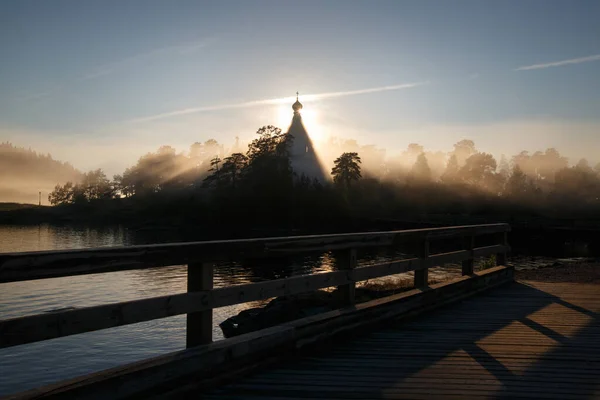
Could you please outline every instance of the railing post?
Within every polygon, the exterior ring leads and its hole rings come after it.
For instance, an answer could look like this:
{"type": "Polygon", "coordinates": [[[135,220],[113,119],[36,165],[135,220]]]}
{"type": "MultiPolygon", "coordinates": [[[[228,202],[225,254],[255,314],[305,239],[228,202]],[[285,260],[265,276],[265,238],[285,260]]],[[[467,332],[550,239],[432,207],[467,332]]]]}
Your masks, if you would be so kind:
{"type": "MultiPolygon", "coordinates": [[[[496,254],[496,265],[499,266],[506,266],[507,256],[506,250],[496,254]]],[[[505,232],[501,232],[497,234],[499,244],[506,246],[508,246],[507,234],[506,230],[505,232]]]]}
{"type": "Polygon", "coordinates": [[[474,267],[473,250],[475,246],[475,235],[470,235],[472,236],[467,236],[463,238],[464,245],[465,249],[470,251],[469,258],[462,261],[462,275],[472,275],[474,272],[474,267]]]}
{"type": "MultiPolygon", "coordinates": [[[[212,309],[206,310],[187,314],[186,348],[188,348],[212,342],[212,325],[213,313],[212,309]]],[[[187,289],[188,293],[200,291],[209,291],[213,289],[213,275],[214,263],[199,263],[197,264],[188,264],[188,280],[187,289]]]]}
{"type": "Polygon", "coordinates": [[[415,270],[414,273],[414,288],[426,287],[428,284],[428,269],[429,267],[427,258],[429,257],[429,240],[425,237],[419,244],[417,254],[421,261],[423,269],[415,270]]]}
{"type": "MultiPolygon", "coordinates": [[[[352,281],[351,283],[343,285],[338,286],[339,300],[341,306],[351,305],[355,303],[355,293],[356,283],[352,281]]],[[[340,270],[348,270],[350,271],[357,267],[357,254],[356,249],[351,249],[346,253],[344,254],[341,260],[340,265],[340,270]]]]}

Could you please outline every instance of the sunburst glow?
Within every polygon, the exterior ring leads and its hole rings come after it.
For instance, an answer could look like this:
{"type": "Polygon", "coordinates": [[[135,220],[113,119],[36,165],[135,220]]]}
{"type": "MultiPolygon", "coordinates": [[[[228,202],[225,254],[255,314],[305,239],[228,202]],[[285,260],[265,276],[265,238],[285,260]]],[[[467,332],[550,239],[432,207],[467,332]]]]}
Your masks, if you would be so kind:
{"type": "MultiPolygon", "coordinates": [[[[318,112],[314,107],[314,105],[307,106],[305,105],[301,112],[303,123],[315,147],[317,147],[325,141],[325,134],[321,125],[318,112]]],[[[276,114],[277,126],[281,128],[283,131],[287,131],[287,129],[290,125],[293,114],[290,104],[283,104],[276,107],[276,114]]]]}

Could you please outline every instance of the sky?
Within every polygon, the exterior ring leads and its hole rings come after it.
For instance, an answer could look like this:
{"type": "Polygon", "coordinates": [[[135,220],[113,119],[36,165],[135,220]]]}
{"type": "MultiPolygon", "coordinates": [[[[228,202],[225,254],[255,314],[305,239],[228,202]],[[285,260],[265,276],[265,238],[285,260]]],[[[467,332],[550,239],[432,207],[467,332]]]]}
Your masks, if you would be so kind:
{"type": "Polygon", "coordinates": [[[351,139],[385,148],[389,156],[402,151],[411,142],[419,143],[432,150],[452,150],[452,144],[464,138],[473,139],[480,151],[511,155],[523,150],[534,151],[554,147],[573,159],[585,157],[595,164],[600,158],[600,2],[593,0],[525,0],[485,1],[474,0],[282,1],[137,1],[22,0],[0,2],[0,140],[49,153],[84,170],[101,167],[111,174],[122,172],[142,155],[165,143],[185,152],[193,142],[214,138],[229,146],[237,137],[249,141],[261,125],[272,124],[287,128],[296,91],[300,93],[310,134],[320,143],[332,136],[351,139]]]}

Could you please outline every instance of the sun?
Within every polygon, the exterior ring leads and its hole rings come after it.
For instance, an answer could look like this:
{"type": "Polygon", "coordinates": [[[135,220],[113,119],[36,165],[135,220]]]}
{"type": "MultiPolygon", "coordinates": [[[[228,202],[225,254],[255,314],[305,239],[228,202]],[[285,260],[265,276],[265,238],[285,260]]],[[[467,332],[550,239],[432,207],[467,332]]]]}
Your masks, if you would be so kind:
{"type": "MultiPolygon", "coordinates": [[[[305,128],[314,145],[324,142],[324,133],[319,121],[320,121],[318,111],[312,106],[306,106],[301,110],[302,121],[305,128]]],[[[276,110],[277,126],[281,128],[285,133],[291,124],[293,113],[290,106],[281,104],[277,106],[276,110]]]]}

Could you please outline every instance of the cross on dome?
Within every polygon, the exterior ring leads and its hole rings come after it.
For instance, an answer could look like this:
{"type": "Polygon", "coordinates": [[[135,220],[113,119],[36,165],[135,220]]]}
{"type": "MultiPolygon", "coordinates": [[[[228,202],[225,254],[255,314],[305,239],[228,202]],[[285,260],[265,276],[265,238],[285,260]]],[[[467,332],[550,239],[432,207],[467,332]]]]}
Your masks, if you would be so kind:
{"type": "Polygon", "coordinates": [[[299,113],[301,109],[302,111],[303,105],[299,102],[298,98],[299,94],[300,93],[296,92],[297,97],[296,101],[292,106],[292,110],[293,108],[294,113],[299,113]]]}

